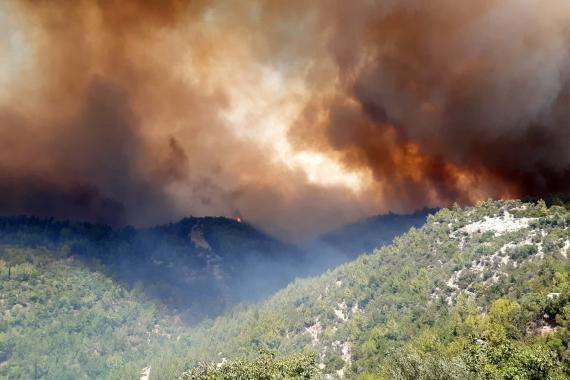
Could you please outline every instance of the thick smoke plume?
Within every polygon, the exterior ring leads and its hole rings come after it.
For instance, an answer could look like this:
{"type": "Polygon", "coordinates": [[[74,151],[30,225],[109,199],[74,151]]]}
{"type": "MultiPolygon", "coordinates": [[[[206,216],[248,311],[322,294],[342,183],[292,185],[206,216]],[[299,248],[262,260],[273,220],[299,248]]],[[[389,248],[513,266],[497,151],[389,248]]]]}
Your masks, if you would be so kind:
{"type": "Polygon", "coordinates": [[[150,224],[189,215],[240,215],[282,237],[296,239],[368,214],[446,205],[455,201],[466,204],[488,197],[542,196],[570,190],[570,4],[565,0],[405,1],[201,1],[11,1],[0,6],[0,54],[4,57],[0,66],[0,212],[83,219],[114,224],[150,224]]]}
{"type": "Polygon", "coordinates": [[[567,2],[511,1],[464,2],[438,0],[434,1],[375,2],[363,7],[342,3],[341,14],[355,15],[356,19],[343,20],[330,43],[347,97],[336,104],[326,103],[328,118],[323,131],[328,145],[346,153],[347,162],[370,167],[389,198],[401,198],[408,204],[456,200],[466,202],[486,195],[501,196],[539,195],[568,191],[570,184],[570,129],[569,88],[570,7],[567,2]]]}

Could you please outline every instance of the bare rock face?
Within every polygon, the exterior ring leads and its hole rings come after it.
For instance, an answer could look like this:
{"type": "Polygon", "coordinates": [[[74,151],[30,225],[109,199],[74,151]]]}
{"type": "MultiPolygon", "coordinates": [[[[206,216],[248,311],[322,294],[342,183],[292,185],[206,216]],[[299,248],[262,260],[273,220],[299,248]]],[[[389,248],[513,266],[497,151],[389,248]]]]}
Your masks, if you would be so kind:
{"type": "Polygon", "coordinates": [[[206,239],[205,240],[203,232],[201,228],[198,224],[197,224],[192,227],[192,228],[189,234],[189,236],[191,240],[194,244],[196,248],[202,248],[200,249],[210,250],[212,249],[210,245],[206,239]]]}
{"type": "Polygon", "coordinates": [[[140,380],[149,380],[150,378],[151,366],[149,366],[142,369],[140,375],[141,375],[140,380]]]}

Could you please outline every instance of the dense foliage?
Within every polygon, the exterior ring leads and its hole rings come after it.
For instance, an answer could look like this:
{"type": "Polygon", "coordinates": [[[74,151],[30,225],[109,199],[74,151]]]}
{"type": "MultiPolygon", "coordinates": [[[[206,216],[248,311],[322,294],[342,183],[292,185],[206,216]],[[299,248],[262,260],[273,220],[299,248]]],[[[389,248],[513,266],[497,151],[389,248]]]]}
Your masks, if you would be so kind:
{"type": "MultiPolygon", "coordinates": [[[[105,259],[92,260],[76,253],[79,246],[87,252],[91,243],[84,246],[69,238],[52,245],[39,242],[33,249],[5,242],[0,247],[0,378],[77,379],[98,378],[121,379],[139,378],[142,368],[148,368],[149,380],[178,378],[193,379],[307,378],[400,379],[485,379],[555,379],[570,378],[570,213],[565,207],[534,203],[488,201],[471,208],[444,209],[430,217],[424,227],[412,229],[389,245],[314,278],[298,280],[262,303],[237,305],[221,316],[185,331],[158,299],[150,284],[161,285],[159,276],[150,281],[116,282],[105,259]]],[[[132,244],[114,245],[121,246],[132,259],[121,261],[122,250],[112,250],[113,263],[132,263],[136,255],[132,244]]],[[[174,225],[162,236],[183,243],[189,228],[174,225]]],[[[22,241],[43,234],[20,234],[22,241]]],[[[99,247],[110,239],[102,232],[99,247]]]]}
{"type": "Polygon", "coordinates": [[[269,294],[286,285],[295,275],[296,262],[300,255],[297,249],[282,243],[260,232],[248,224],[225,218],[186,218],[177,223],[168,224],[150,229],[138,229],[128,228],[115,230],[107,226],[42,219],[31,217],[1,217],[0,222],[0,244],[26,248],[46,248],[52,250],[66,249],[78,260],[90,267],[102,270],[117,282],[130,288],[138,287],[144,290],[145,294],[176,311],[188,323],[221,313],[228,306],[245,299],[254,299],[269,294]]]}
{"type": "Polygon", "coordinates": [[[50,251],[43,249],[29,249],[0,247],[0,379],[55,379],[59,380],[100,379],[137,379],[141,369],[153,361],[155,352],[173,350],[179,351],[188,349],[188,341],[181,328],[171,319],[166,318],[162,312],[137,289],[129,291],[117,284],[101,272],[87,268],[66,251],[50,251]]]}
{"type": "Polygon", "coordinates": [[[229,306],[244,300],[255,300],[269,295],[285,286],[296,277],[322,272],[326,269],[350,260],[352,254],[362,252],[356,243],[353,250],[345,250],[345,240],[353,239],[356,232],[367,232],[366,245],[388,244],[395,236],[412,226],[423,223],[426,216],[424,212],[409,216],[389,215],[373,218],[329,234],[320,242],[312,242],[300,248],[289,245],[262,233],[249,224],[221,217],[185,218],[178,222],[147,229],[127,228],[116,230],[106,226],[31,217],[0,217],[0,244],[26,248],[65,249],[86,265],[102,270],[117,282],[130,288],[139,287],[149,296],[173,309],[187,322],[196,322],[207,316],[219,315],[229,306]]]}
{"type": "Polygon", "coordinates": [[[252,360],[236,360],[217,364],[205,363],[195,367],[183,374],[182,380],[231,380],[242,379],[271,380],[275,379],[290,380],[306,380],[317,379],[319,374],[315,364],[315,359],[313,355],[307,354],[299,354],[283,358],[277,358],[274,353],[267,351],[262,351],[259,356],[252,360]]]}
{"type": "Polygon", "coordinates": [[[317,353],[317,362],[323,373],[333,377],[359,377],[363,379],[556,379],[570,376],[569,283],[570,265],[566,255],[570,244],[570,213],[563,207],[555,206],[548,208],[544,203],[498,202],[489,201],[468,209],[443,209],[430,219],[419,231],[413,228],[389,247],[385,247],[314,279],[299,280],[258,306],[241,306],[222,317],[205,323],[192,334],[193,345],[189,353],[184,353],[188,364],[201,360],[214,360],[219,352],[228,357],[248,357],[262,347],[289,354],[310,348],[317,353]]]}

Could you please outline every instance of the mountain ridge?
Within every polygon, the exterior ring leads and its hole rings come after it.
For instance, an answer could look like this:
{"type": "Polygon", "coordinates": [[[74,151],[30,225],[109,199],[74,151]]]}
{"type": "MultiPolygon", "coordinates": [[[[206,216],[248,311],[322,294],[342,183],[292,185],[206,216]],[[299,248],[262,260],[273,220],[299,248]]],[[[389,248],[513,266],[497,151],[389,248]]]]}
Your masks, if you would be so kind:
{"type": "MultiPolygon", "coordinates": [[[[486,201],[473,207],[441,209],[419,228],[413,228],[386,245],[318,276],[298,279],[265,300],[236,304],[214,318],[208,318],[188,329],[157,304],[154,318],[161,321],[158,326],[149,318],[136,334],[153,333],[160,341],[142,355],[136,354],[138,337],[122,349],[131,362],[105,368],[98,356],[82,358],[86,370],[91,367],[106,378],[143,370],[150,380],[171,379],[196,373],[188,370],[204,361],[213,363],[209,368],[223,368],[225,362],[237,371],[242,363],[254,365],[266,359],[242,360],[238,358],[255,358],[258,352],[273,352],[280,356],[292,355],[308,365],[304,358],[313,358],[320,379],[440,379],[496,380],[510,378],[541,380],[559,380],[570,375],[570,210],[560,206],[547,206],[544,202],[486,201]],[[169,331],[180,330],[175,336],[169,331]]],[[[8,245],[0,233],[0,260],[17,260],[18,270],[13,265],[0,268],[2,279],[19,273],[30,277],[12,280],[10,303],[0,302],[0,312],[16,317],[14,326],[18,326],[27,318],[34,323],[39,316],[26,307],[38,302],[34,288],[25,285],[30,298],[22,304],[18,302],[19,285],[27,284],[39,274],[33,254],[20,252],[14,259],[11,249],[24,249],[8,245]]],[[[181,242],[192,245],[206,265],[212,258],[209,254],[216,246],[208,229],[190,219],[185,223],[166,226],[169,245],[144,240],[137,241],[148,248],[175,247],[181,242]]],[[[16,375],[25,356],[12,356],[15,335],[4,335],[15,328],[0,325],[0,376],[7,367],[16,375]]],[[[65,265],[75,264],[94,273],[106,273],[97,262],[87,265],[64,244],[60,253],[53,247],[49,256],[65,265]]],[[[126,291],[134,295],[134,310],[152,300],[152,290],[135,281],[126,291]]],[[[75,313],[90,304],[81,292],[75,302],[61,304],[61,313],[75,313]]],[[[130,250],[136,245],[126,245],[106,255],[124,254],[129,259],[139,257],[130,250]]],[[[92,235],[103,240],[107,239],[108,230],[102,228],[92,235]]],[[[55,284],[69,281],[64,270],[62,278],[52,278],[55,284]]],[[[33,372],[34,365],[27,363],[21,374],[33,372]]],[[[96,279],[86,287],[102,288],[96,279]]],[[[11,237],[25,240],[25,234],[14,233],[11,237]]],[[[233,229],[250,228],[228,222],[233,229]]],[[[66,362],[73,362],[66,352],[61,352],[66,362]]],[[[170,253],[175,257],[186,250],[170,253]]],[[[167,266],[169,261],[152,265],[167,266]]],[[[177,267],[169,276],[176,276],[177,267]]]]}
{"type": "MultiPolygon", "coordinates": [[[[75,255],[89,265],[102,264],[108,268],[109,275],[131,287],[139,284],[146,288],[147,292],[177,312],[187,313],[187,320],[198,321],[204,317],[218,315],[229,306],[240,301],[260,299],[283,287],[296,278],[322,272],[352,258],[351,251],[334,241],[321,241],[299,246],[282,242],[266,234],[248,223],[225,217],[187,217],[178,221],[152,227],[136,229],[132,227],[114,228],[107,225],[25,216],[2,216],[0,220],[0,243],[26,247],[46,247],[56,249],[66,246],[75,255]]],[[[368,226],[368,230],[376,230],[379,237],[376,245],[389,242],[402,229],[417,222],[419,218],[400,216],[405,219],[397,228],[391,227],[387,233],[381,231],[394,219],[392,215],[375,217],[386,222],[368,226]]],[[[343,229],[330,232],[336,236],[341,236],[343,229]]],[[[364,226],[367,220],[358,222],[358,226],[364,226]]]]}
{"type": "Polygon", "coordinates": [[[244,306],[203,325],[193,333],[194,346],[187,360],[213,360],[220,357],[250,356],[259,348],[273,349],[285,354],[307,350],[316,352],[322,375],[328,378],[415,378],[395,376],[412,367],[421,372],[436,368],[447,371],[448,378],[480,378],[498,379],[518,375],[522,379],[563,378],[569,374],[567,348],[570,339],[565,318],[569,318],[570,265],[566,257],[570,246],[570,211],[558,206],[548,207],[542,202],[530,204],[517,201],[488,201],[471,208],[442,209],[421,228],[413,228],[393,243],[315,278],[298,280],[257,306],[244,306]],[[433,347],[422,342],[430,337],[433,347]],[[534,359],[543,361],[542,368],[534,359]],[[542,373],[543,377],[532,377],[537,373],[542,373]]]}
{"type": "Polygon", "coordinates": [[[229,305],[247,296],[255,298],[286,284],[289,278],[286,265],[292,265],[297,251],[295,247],[280,242],[246,224],[222,217],[198,218],[185,218],[178,222],[145,229],[124,228],[114,229],[109,226],[29,217],[1,217],[0,222],[0,243],[13,246],[57,249],[65,247],[86,265],[97,266],[103,265],[110,276],[129,287],[143,286],[149,294],[178,312],[187,313],[190,320],[198,320],[207,315],[219,313],[229,305]],[[239,284],[247,274],[248,264],[253,262],[267,265],[275,274],[262,293],[256,294],[253,286],[240,288],[239,284]]]}

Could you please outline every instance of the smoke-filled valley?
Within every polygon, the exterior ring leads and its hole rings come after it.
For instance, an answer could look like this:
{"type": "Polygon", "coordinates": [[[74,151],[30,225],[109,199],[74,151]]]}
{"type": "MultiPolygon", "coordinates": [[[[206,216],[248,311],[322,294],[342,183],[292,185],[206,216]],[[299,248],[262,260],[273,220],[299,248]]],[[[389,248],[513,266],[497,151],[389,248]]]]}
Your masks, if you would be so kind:
{"type": "Polygon", "coordinates": [[[428,379],[438,373],[444,379],[501,379],[516,376],[523,379],[566,378],[569,372],[568,333],[570,218],[567,206],[515,201],[489,201],[472,208],[444,209],[426,217],[426,212],[412,216],[387,215],[353,224],[300,247],[281,243],[238,221],[221,218],[192,218],[146,230],[114,230],[109,227],[31,218],[2,218],[0,225],[0,376],[9,379],[237,379],[319,378],[428,379]],[[356,257],[344,248],[347,240],[354,239],[354,246],[370,243],[350,236],[368,236],[378,235],[378,250],[356,257]],[[301,279],[295,277],[317,273],[342,262],[347,263],[316,277],[301,279]],[[411,226],[410,231],[388,243],[392,236],[411,226]]]}
{"type": "Polygon", "coordinates": [[[570,377],[570,195],[570,4],[565,0],[379,0],[250,1],[190,0],[0,0],[0,380],[25,379],[180,379],[184,380],[239,379],[557,380],[570,377]]]}
{"type": "Polygon", "coordinates": [[[414,226],[420,226],[426,221],[427,211],[411,215],[386,215],[363,221],[299,245],[287,244],[266,235],[244,222],[220,217],[186,218],[178,222],[146,229],[114,229],[108,226],[68,222],[30,217],[0,217],[0,244],[17,249],[50,249],[79,262],[87,268],[102,272],[128,288],[137,288],[191,324],[205,317],[214,317],[230,306],[241,301],[254,301],[267,296],[283,287],[296,278],[320,273],[350,260],[374,247],[391,243],[393,238],[414,226]],[[370,237],[359,241],[366,246],[355,245],[349,249],[344,244],[356,234],[370,237]]]}

